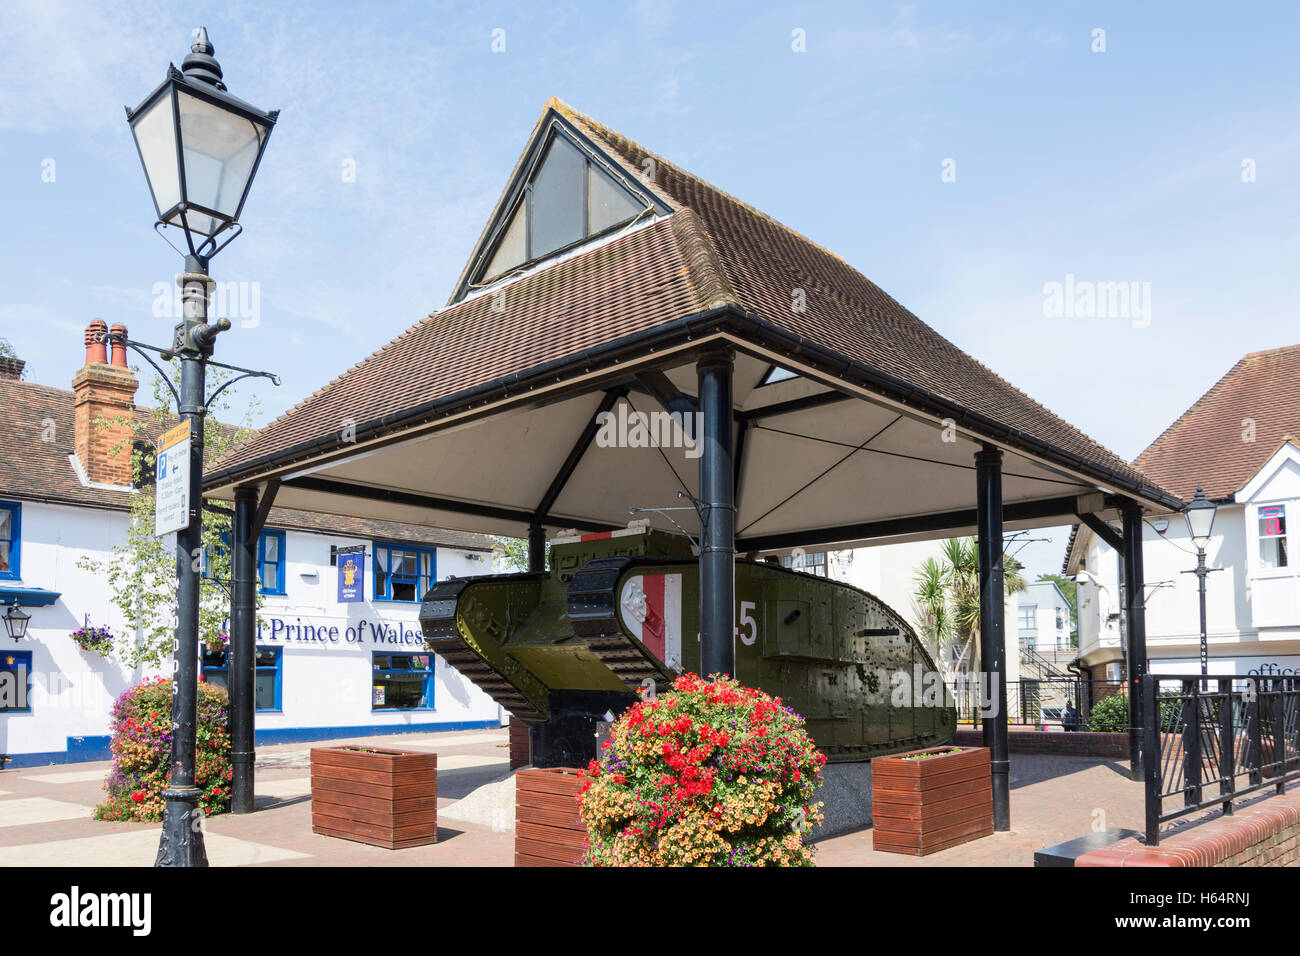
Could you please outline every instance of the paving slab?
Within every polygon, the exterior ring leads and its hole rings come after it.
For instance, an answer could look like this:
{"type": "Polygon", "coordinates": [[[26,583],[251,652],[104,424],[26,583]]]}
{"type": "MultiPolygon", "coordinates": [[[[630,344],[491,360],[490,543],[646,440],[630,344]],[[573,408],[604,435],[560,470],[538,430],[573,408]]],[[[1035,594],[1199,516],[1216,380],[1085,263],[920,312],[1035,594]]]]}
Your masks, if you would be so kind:
{"type": "Polygon", "coordinates": [[[289,779],[271,780],[256,780],[254,787],[256,796],[273,796],[282,798],[310,794],[311,790],[311,777],[294,777],[289,779]]]}
{"type": "MultiPolygon", "coordinates": [[[[157,855],[161,831],[161,827],[152,826],[129,831],[82,838],[7,847],[0,850],[0,866],[59,866],[82,867],[125,866],[152,866],[157,855]]],[[[206,833],[205,844],[210,866],[246,866],[305,859],[307,854],[219,834],[206,833]]]]}
{"type": "Polygon", "coordinates": [[[59,821],[88,818],[93,811],[93,807],[40,797],[21,797],[5,801],[0,812],[0,828],[48,823],[59,821]]]}
{"type": "Polygon", "coordinates": [[[100,769],[73,771],[45,774],[28,775],[27,779],[32,781],[52,783],[75,783],[93,781],[101,782],[105,780],[106,772],[100,769]]]}

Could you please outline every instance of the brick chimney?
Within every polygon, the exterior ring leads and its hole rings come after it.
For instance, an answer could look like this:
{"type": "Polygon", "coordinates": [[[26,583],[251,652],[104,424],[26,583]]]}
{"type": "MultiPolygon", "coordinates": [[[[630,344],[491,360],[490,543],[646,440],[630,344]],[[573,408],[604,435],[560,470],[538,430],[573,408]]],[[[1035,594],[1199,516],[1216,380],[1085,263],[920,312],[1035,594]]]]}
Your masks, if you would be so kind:
{"type": "MultiPolygon", "coordinates": [[[[72,385],[75,396],[75,448],[78,459],[91,482],[126,487],[133,485],[132,462],[134,396],[139,383],[127,366],[124,346],[113,344],[110,361],[106,343],[93,341],[96,334],[108,332],[106,323],[96,319],[85,329],[84,340],[86,352],[84,367],[74,377],[72,385]],[[122,419],[108,424],[100,419],[122,419]]],[[[113,334],[127,335],[125,326],[113,325],[113,334]]]]}
{"type": "Polygon", "coordinates": [[[16,381],[20,380],[26,363],[15,356],[0,355],[0,380],[9,380],[16,381]]]}

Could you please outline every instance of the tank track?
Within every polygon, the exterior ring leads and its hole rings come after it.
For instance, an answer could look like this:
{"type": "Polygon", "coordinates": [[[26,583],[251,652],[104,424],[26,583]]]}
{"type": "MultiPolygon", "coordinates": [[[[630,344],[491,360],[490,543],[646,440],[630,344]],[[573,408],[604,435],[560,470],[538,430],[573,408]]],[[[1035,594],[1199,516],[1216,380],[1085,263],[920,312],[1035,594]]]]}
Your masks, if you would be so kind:
{"type": "Polygon", "coordinates": [[[459,595],[467,585],[484,579],[455,579],[435,583],[423,600],[419,616],[427,647],[441,657],[461,675],[520,720],[530,724],[545,721],[548,715],[537,708],[504,676],[494,668],[466,643],[457,626],[456,611],[459,595]]]}
{"type": "Polygon", "coordinates": [[[573,574],[568,586],[567,613],[575,634],[629,689],[635,690],[646,678],[661,682],[676,677],[638,642],[624,632],[619,622],[617,584],[624,572],[630,567],[655,565],[670,566],[681,565],[681,561],[652,561],[620,556],[593,560],[573,574]]]}

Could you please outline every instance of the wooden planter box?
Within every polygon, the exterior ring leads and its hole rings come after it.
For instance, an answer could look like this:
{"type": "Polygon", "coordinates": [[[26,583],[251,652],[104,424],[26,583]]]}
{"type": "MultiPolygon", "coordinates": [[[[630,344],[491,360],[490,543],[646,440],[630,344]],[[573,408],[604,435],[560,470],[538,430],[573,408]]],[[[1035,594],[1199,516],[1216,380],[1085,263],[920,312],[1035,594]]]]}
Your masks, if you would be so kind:
{"type": "Polygon", "coordinates": [[[516,772],[516,818],[515,867],[577,867],[585,846],[587,834],[585,826],[580,822],[577,798],[582,785],[575,768],[538,768],[516,772]]]}
{"type": "Polygon", "coordinates": [[[873,830],[873,849],[920,856],[993,834],[993,820],[990,757],[987,748],[957,747],[949,745],[910,752],[940,754],[922,759],[905,759],[908,754],[874,758],[871,765],[873,830]]]}
{"type": "Polygon", "coordinates": [[[435,843],[437,839],[437,754],[357,747],[312,748],[311,754],[312,831],[319,834],[395,849],[435,843]]]}
{"type": "Polygon", "coordinates": [[[509,725],[509,770],[514,771],[531,763],[531,754],[529,730],[529,725],[515,717],[511,717],[509,725]]]}

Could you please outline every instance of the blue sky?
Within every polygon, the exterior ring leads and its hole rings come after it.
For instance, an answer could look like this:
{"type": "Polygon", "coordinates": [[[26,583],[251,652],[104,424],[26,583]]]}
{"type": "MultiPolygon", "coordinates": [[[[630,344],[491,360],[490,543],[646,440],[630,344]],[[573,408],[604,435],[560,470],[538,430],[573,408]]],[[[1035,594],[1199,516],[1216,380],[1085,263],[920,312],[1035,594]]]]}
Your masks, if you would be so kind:
{"type": "MultiPolygon", "coordinates": [[[[135,338],[166,342],[172,320],[153,317],[155,285],[172,279],[179,260],[152,232],[152,208],[124,116],[187,51],[192,27],[206,25],[233,94],[282,114],[243,217],[246,233],[213,261],[214,278],[256,284],[259,323],[221,337],[219,359],[278,371],[284,387],[253,386],[269,415],[286,409],[443,303],[547,98],[556,95],[837,252],[958,345],[1118,454],[1132,458],[1245,352],[1300,342],[1300,293],[1293,278],[1298,255],[1297,8],[1284,2],[1237,9],[1203,3],[676,3],[295,4],[290,12],[260,3],[67,3],[21,0],[7,4],[0,47],[0,332],[29,364],[29,380],[66,388],[81,361],[80,330],[93,317],[127,324],[135,338]],[[1046,317],[1043,286],[1070,276],[1086,281],[1150,283],[1150,323],[1120,318],[1046,317]],[[492,52],[492,30],[505,30],[505,52],[492,52]],[[792,31],[804,30],[806,53],[792,51],[792,31]],[[956,181],[943,182],[944,160],[955,162],[956,181]],[[1105,52],[1094,52],[1096,28],[1105,31],[1105,52]],[[1255,181],[1243,182],[1243,161],[1252,161],[1255,181]]],[[[1025,551],[1034,572],[1059,567],[1062,535],[1025,551]]]]}

